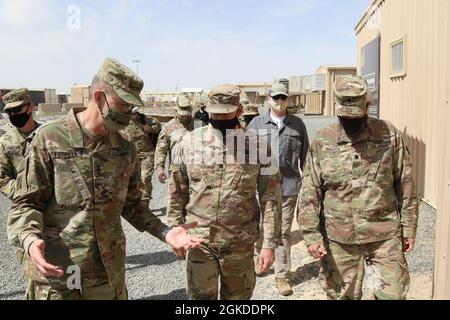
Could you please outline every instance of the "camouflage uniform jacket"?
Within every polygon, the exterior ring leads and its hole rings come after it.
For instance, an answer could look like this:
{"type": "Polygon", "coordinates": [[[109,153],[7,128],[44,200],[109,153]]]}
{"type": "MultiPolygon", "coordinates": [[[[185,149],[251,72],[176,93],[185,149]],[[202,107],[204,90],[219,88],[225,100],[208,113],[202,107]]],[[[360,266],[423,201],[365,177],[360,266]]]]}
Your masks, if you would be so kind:
{"type": "Polygon", "coordinates": [[[160,167],[165,168],[167,156],[169,156],[169,164],[173,163],[172,162],[173,158],[177,145],[186,134],[194,129],[194,119],[187,125],[182,124],[178,118],[174,118],[162,128],[160,135],[159,135],[155,153],[155,170],[160,167]]]}
{"type": "Polygon", "coordinates": [[[319,243],[325,238],[344,244],[364,244],[386,240],[401,236],[415,239],[418,222],[418,201],[413,174],[413,167],[411,157],[399,131],[390,123],[369,117],[367,128],[356,138],[350,139],[341,125],[337,123],[319,132],[308,153],[299,205],[299,223],[308,245],[319,243]]]}
{"type": "MultiPolygon", "coordinates": [[[[28,138],[15,127],[11,127],[0,139],[0,191],[8,198],[12,200],[14,196],[15,186],[15,182],[18,174],[23,168],[21,165],[25,155],[26,150],[33,135],[31,133],[28,138]]],[[[37,127],[39,127],[40,123],[37,123],[37,127]]]]}
{"type": "MultiPolygon", "coordinates": [[[[146,231],[155,236],[159,236],[165,225],[153,215],[140,199],[137,151],[134,145],[126,140],[117,132],[111,132],[109,136],[100,140],[96,146],[86,145],[83,131],[75,115],[85,109],[74,109],[68,114],[66,119],[43,126],[37,131],[25,159],[25,170],[18,176],[16,193],[8,221],[8,237],[11,244],[23,248],[26,252],[34,240],[42,239],[46,242],[45,257],[49,263],[62,266],[64,270],[73,265],[80,267],[82,278],[82,287],[88,287],[106,283],[116,286],[124,286],[125,279],[125,237],[121,224],[121,216],[141,232],[146,231]]],[[[45,279],[42,275],[31,273],[28,277],[41,282],[48,283],[56,288],[67,289],[66,285],[67,275],[60,279],[45,279]]]]}
{"type": "Polygon", "coordinates": [[[128,139],[133,141],[136,145],[139,154],[143,153],[147,153],[154,152],[155,148],[154,142],[151,141],[149,134],[158,135],[161,130],[161,125],[156,119],[146,116],[145,117],[145,122],[150,128],[149,132],[144,131],[143,124],[141,124],[138,119],[138,123],[132,120],[128,126],[124,131],[128,139]]]}
{"type": "Polygon", "coordinates": [[[222,138],[218,138],[211,125],[209,125],[195,130],[184,137],[179,146],[176,158],[174,162],[169,189],[169,200],[167,212],[169,226],[176,226],[185,223],[198,222],[199,226],[191,231],[192,234],[198,235],[205,239],[211,248],[229,248],[252,245],[257,239],[259,235],[260,211],[256,195],[258,190],[260,204],[263,211],[264,237],[263,248],[276,248],[280,240],[281,228],[281,203],[280,180],[279,172],[276,166],[270,168],[270,162],[257,157],[250,161],[241,159],[251,159],[251,154],[258,154],[262,150],[270,156],[270,147],[253,132],[245,132],[241,129],[226,139],[237,137],[238,141],[246,141],[233,150],[234,143],[231,141],[224,145],[222,138]],[[243,136],[248,138],[240,140],[243,136]]]}

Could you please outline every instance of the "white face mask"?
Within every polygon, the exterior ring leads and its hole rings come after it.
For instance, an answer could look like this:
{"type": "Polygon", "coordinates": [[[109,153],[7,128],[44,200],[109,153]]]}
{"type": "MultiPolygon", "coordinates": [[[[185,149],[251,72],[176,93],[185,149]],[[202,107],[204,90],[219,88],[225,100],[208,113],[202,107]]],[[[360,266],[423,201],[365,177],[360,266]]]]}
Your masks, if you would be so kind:
{"type": "Polygon", "coordinates": [[[272,100],[271,105],[272,109],[278,112],[283,112],[287,110],[288,106],[288,100],[283,101],[281,100],[277,100],[279,101],[272,100]]]}

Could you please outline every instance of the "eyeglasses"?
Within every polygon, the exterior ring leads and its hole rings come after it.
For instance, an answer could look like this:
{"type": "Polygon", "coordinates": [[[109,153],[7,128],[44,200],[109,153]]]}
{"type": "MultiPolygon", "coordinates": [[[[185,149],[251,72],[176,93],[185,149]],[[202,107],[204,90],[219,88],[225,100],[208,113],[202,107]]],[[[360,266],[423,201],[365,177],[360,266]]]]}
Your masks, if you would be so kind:
{"type": "Polygon", "coordinates": [[[5,111],[8,115],[13,115],[21,113],[24,109],[29,107],[30,106],[29,102],[28,104],[24,104],[24,105],[13,108],[5,111]]]}
{"type": "Polygon", "coordinates": [[[285,101],[289,98],[288,97],[284,95],[276,95],[278,96],[274,96],[273,99],[273,100],[278,101],[280,100],[285,101]]]}

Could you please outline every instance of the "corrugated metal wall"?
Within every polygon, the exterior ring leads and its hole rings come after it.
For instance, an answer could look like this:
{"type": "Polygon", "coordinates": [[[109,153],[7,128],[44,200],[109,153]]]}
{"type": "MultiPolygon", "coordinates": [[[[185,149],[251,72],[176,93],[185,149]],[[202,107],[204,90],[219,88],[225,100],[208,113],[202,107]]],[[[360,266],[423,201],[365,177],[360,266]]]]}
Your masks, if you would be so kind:
{"type": "Polygon", "coordinates": [[[325,92],[314,92],[316,93],[311,93],[303,95],[300,97],[300,101],[305,108],[305,114],[312,115],[320,115],[323,113],[324,93],[325,92]]]}

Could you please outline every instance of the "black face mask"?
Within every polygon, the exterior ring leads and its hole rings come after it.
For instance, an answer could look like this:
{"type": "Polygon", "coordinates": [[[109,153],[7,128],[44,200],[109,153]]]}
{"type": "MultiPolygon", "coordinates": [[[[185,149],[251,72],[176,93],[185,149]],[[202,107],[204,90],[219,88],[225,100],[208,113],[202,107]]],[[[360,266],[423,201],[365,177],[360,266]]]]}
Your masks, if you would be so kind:
{"type": "Polygon", "coordinates": [[[12,115],[9,116],[10,121],[12,124],[13,125],[18,128],[23,128],[26,124],[32,115],[27,112],[26,112],[22,114],[12,115]]]}
{"type": "Polygon", "coordinates": [[[230,120],[216,120],[210,119],[210,123],[214,129],[219,130],[222,134],[223,137],[225,137],[227,132],[227,130],[232,130],[234,129],[238,126],[239,122],[238,118],[236,116],[234,119],[230,120]]]}
{"type": "Polygon", "coordinates": [[[257,116],[249,115],[251,116],[244,116],[244,120],[247,126],[251,123],[250,122],[257,116]]]}
{"type": "Polygon", "coordinates": [[[353,135],[357,134],[361,132],[365,129],[367,123],[368,117],[367,115],[362,118],[358,119],[349,119],[341,117],[337,117],[339,118],[340,125],[341,124],[348,135],[353,135]]]}

